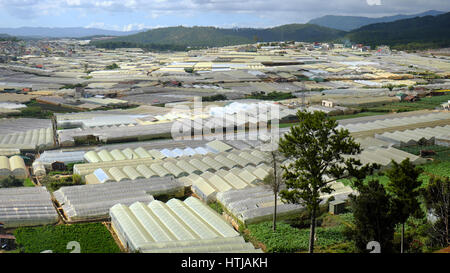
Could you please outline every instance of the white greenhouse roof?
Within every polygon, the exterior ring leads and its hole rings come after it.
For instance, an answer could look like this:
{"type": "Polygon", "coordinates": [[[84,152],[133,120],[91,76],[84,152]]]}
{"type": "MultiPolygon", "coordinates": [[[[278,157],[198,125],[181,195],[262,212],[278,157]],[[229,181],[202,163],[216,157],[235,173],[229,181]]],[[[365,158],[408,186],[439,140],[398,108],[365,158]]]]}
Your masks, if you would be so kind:
{"type": "Polygon", "coordinates": [[[259,252],[249,243],[245,242],[238,232],[213,210],[199,200],[193,197],[190,197],[183,201],[172,199],[165,203],[155,200],[147,204],[141,203],[135,203],[128,207],[121,204],[118,204],[111,208],[110,213],[112,221],[112,225],[121,240],[123,245],[129,246],[129,251],[150,252],[168,253],[175,252],[183,252],[187,253],[202,252],[224,252],[236,250],[236,251],[259,252]]]}
{"type": "Polygon", "coordinates": [[[110,208],[116,204],[120,203],[130,205],[135,202],[149,202],[153,200],[153,196],[164,195],[177,195],[184,191],[184,187],[180,182],[175,179],[169,177],[166,178],[139,179],[134,181],[114,182],[100,184],[63,187],[53,193],[54,196],[63,209],[65,214],[70,221],[86,220],[91,219],[103,219],[108,217],[110,208]]]}
{"type": "Polygon", "coordinates": [[[6,228],[13,227],[44,225],[55,224],[58,220],[58,215],[52,203],[50,194],[45,187],[22,187],[18,188],[14,188],[0,189],[0,222],[4,224],[6,228]]]}

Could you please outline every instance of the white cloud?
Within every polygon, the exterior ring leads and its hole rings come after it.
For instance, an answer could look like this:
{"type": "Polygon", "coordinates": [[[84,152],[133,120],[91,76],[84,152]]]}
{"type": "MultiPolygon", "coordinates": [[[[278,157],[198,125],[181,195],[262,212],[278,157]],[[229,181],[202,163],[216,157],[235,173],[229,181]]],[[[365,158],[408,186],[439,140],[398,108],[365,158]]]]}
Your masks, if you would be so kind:
{"type": "Polygon", "coordinates": [[[381,5],[381,0],[366,0],[367,4],[371,6],[376,5],[381,5]]]}
{"type": "MultiPolygon", "coordinates": [[[[288,22],[305,22],[313,18],[329,14],[342,15],[380,16],[398,14],[396,13],[410,14],[432,9],[450,11],[450,0],[391,0],[387,1],[381,0],[330,0],[326,1],[308,0],[249,0],[245,1],[239,0],[0,0],[0,8],[15,16],[24,18],[43,15],[59,14],[76,9],[77,11],[93,15],[100,12],[118,13],[131,12],[146,12],[149,18],[157,19],[162,16],[172,15],[182,19],[194,16],[210,15],[214,13],[226,15],[233,14],[239,14],[261,20],[284,23],[288,22]]],[[[264,22],[254,22],[259,25],[264,22]]]]}

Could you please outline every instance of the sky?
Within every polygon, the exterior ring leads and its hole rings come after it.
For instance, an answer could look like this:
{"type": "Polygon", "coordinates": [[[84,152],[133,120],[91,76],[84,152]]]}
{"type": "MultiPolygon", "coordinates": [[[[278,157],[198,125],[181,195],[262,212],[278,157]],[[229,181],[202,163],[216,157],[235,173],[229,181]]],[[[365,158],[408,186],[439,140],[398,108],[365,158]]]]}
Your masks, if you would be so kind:
{"type": "Polygon", "coordinates": [[[0,0],[0,27],[20,27],[24,26],[45,27],[86,27],[125,31],[172,26],[212,26],[228,28],[237,27],[269,27],[292,23],[306,23],[311,19],[326,15],[344,15],[378,17],[399,14],[413,14],[429,10],[450,11],[450,0],[444,0],[0,0]]]}

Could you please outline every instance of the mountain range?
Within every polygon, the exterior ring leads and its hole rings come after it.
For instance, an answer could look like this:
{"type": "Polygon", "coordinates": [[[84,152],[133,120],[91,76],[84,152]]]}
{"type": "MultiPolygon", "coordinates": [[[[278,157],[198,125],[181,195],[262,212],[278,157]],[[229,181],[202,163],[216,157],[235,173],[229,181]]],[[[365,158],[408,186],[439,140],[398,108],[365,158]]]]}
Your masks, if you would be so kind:
{"type": "Polygon", "coordinates": [[[42,38],[78,38],[101,35],[102,36],[122,36],[134,34],[139,31],[121,31],[107,30],[95,28],[71,27],[57,27],[53,28],[47,27],[20,27],[18,28],[0,28],[0,33],[14,36],[19,37],[42,38]]]}
{"type": "Polygon", "coordinates": [[[436,16],[427,16],[401,20],[387,23],[378,23],[365,26],[346,34],[345,38],[351,41],[373,46],[382,44],[391,46],[398,49],[415,49],[443,47],[450,47],[450,12],[436,16]]]}
{"type": "Polygon", "coordinates": [[[390,22],[418,17],[430,16],[434,16],[443,14],[446,12],[431,10],[421,13],[409,15],[400,15],[389,16],[374,18],[369,17],[349,16],[344,16],[328,15],[310,20],[308,23],[336,29],[340,30],[349,31],[354,30],[367,25],[378,23],[383,23],[390,22]]]}
{"type": "Polygon", "coordinates": [[[92,42],[97,45],[105,45],[115,43],[122,45],[126,43],[141,45],[169,45],[189,47],[209,47],[233,45],[254,43],[257,41],[264,42],[288,40],[299,40],[307,42],[332,40],[341,37],[345,32],[338,30],[328,28],[310,24],[291,24],[272,28],[261,29],[247,28],[240,28],[228,29],[212,27],[186,27],[180,26],[154,29],[132,35],[113,38],[111,39],[92,42]]]}
{"type": "MultiPolygon", "coordinates": [[[[135,31],[127,32],[106,30],[91,28],[39,28],[27,27],[12,29],[0,28],[0,33],[4,33],[21,38],[25,36],[40,37],[72,37],[86,39],[98,36],[107,37],[107,39],[92,39],[91,44],[100,47],[112,49],[123,47],[138,47],[150,50],[185,50],[189,48],[229,46],[230,45],[249,44],[257,42],[290,41],[319,42],[343,42],[347,41],[374,46],[383,44],[392,46],[398,49],[416,49],[436,47],[450,47],[450,13],[441,14],[437,11],[428,11],[413,18],[366,25],[350,31],[346,31],[314,24],[291,24],[268,28],[234,28],[230,29],[213,27],[186,27],[182,26],[159,28],[142,31],[135,31]]],[[[391,17],[370,18],[380,20],[391,20],[395,18],[402,18],[407,15],[399,15],[391,17]]],[[[6,36],[2,39],[10,39],[6,36]]]]}

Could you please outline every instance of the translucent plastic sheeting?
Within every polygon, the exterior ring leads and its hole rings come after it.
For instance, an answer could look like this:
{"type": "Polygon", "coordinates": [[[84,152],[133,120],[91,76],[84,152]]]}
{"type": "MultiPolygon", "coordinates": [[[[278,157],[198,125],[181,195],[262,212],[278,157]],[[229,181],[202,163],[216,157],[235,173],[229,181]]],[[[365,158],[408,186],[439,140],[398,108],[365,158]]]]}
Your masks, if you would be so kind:
{"type": "Polygon", "coordinates": [[[0,221],[7,227],[33,226],[36,225],[55,224],[58,220],[58,215],[52,203],[50,194],[45,187],[36,187],[34,188],[18,188],[0,189],[0,221]]]}
{"type": "Polygon", "coordinates": [[[113,182],[91,185],[84,185],[67,187],[63,187],[52,193],[71,221],[95,218],[103,218],[108,217],[109,209],[116,204],[120,203],[128,205],[138,201],[147,203],[153,200],[153,195],[177,195],[184,192],[184,185],[174,178],[169,177],[165,178],[140,179],[132,181],[113,182]]]}
{"type": "Polygon", "coordinates": [[[126,206],[118,204],[111,208],[110,213],[113,227],[124,245],[128,246],[130,251],[171,253],[172,252],[183,252],[187,253],[198,252],[227,252],[235,250],[241,252],[259,252],[259,250],[255,250],[252,244],[246,243],[232,227],[214,211],[205,204],[193,197],[189,197],[184,201],[172,199],[165,203],[155,200],[146,205],[140,202],[132,204],[129,208],[126,206]]]}

